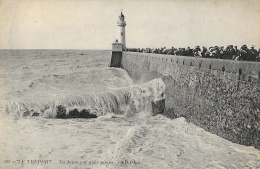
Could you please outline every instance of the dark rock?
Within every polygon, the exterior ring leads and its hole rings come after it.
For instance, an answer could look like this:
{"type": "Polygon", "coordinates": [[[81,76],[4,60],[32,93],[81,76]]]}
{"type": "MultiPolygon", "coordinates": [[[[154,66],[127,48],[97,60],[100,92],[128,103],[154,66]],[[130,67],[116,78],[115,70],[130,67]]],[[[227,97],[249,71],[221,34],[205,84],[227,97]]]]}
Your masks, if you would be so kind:
{"type": "Polygon", "coordinates": [[[80,116],[80,114],[78,110],[76,109],[73,110],[69,112],[69,117],[72,118],[79,118],[80,116]]]}
{"type": "Polygon", "coordinates": [[[178,117],[176,113],[175,115],[175,110],[172,108],[170,109],[165,111],[163,114],[167,117],[171,119],[179,118],[178,117]]]}
{"type": "Polygon", "coordinates": [[[35,117],[36,117],[40,115],[40,113],[36,112],[35,112],[30,116],[35,117]]]}
{"type": "Polygon", "coordinates": [[[31,111],[30,110],[26,110],[23,114],[23,117],[26,117],[31,115],[31,111]]]}
{"type": "Polygon", "coordinates": [[[56,108],[57,115],[55,116],[58,118],[66,118],[66,108],[64,106],[60,105],[59,104],[56,108]]]}
{"type": "Polygon", "coordinates": [[[165,99],[161,100],[155,102],[152,102],[152,107],[153,115],[159,114],[163,114],[163,113],[165,109],[165,99]]]}
{"type": "Polygon", "coordinates": [[[80,113],[79,117],[82,118],[97,118],[97,116],[93,114],[89,114],[91,113],[87,110],[85,109],[83,109],[80,113]]]}

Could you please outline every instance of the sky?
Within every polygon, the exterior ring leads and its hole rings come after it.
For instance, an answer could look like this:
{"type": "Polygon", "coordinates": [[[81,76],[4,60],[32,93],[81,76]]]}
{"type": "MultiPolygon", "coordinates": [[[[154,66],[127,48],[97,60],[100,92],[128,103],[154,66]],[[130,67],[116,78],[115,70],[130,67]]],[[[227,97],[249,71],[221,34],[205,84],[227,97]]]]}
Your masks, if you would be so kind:
{"type": "Polygon", "coordinates": [[[111,44],[115,39],[119,38],[120,33],[117,24],[117,20],[121,10],[124,13],[126,22],[126,47],[132,48],[161,47],[193,47],[198,45],[203,46],[224,46],[232,44],[240,46],[244,44],[249,46],[254,45],[258,48],[260,47],[260,0],[178,0],[135,0],[130,1],[122,0],[20,0],[0,0],[0,49],[111,49],[111,44]]]}

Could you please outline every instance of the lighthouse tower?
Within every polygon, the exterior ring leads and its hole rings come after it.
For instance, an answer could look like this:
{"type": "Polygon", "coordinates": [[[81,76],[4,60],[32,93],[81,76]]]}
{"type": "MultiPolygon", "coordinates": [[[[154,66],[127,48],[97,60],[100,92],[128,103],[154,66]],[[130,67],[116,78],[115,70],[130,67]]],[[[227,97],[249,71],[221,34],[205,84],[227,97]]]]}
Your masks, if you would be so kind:
{"type": "Polygon", "coordinates": [[[125,39],[125,28],[126,24],[124,14],[123,16],[122,11],[120,15],[118,18],[117,25],[119,26],[120,30],[120,34],[119,43],[122,43],[123,47],[123,51],[124,50],[126,46],[125,39]]]}
{"type": "Polygon", "coordinates": [[[111,60],[110,67],[122,67],[122,61],[123,51],[124,51],[126,46],[125,41],[125,28],[126,24],[124,16],[121,11],[121,13],[118,19],[117,24],[119,26],[120,30],[120,36],[119,41],[117,40],[113,43],[112,44],[112,55],[111,60]]]}

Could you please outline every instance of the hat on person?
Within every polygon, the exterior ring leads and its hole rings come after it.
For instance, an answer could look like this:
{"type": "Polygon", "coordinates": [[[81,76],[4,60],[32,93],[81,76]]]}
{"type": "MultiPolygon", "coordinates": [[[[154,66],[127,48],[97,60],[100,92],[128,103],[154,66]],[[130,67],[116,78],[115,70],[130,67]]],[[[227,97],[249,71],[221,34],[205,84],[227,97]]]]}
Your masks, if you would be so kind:
{"type": "Polygon", "coordinates": [[[244,45],[240,48],[248,48],[246,47],[248,46],[244,45]]]}

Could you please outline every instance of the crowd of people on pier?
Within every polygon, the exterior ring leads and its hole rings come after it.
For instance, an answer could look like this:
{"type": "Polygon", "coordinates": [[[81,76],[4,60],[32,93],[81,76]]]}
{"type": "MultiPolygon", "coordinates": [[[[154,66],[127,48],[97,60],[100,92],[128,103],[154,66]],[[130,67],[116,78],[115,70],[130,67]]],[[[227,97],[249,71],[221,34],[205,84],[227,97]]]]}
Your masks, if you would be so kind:
{"type": "Polygon", "coordinates": [[[186,48],[176,48],[172,47],[167,49],[166,47],[151,49],[153,48],[128,48],[124,49],[127,51],[134,52],[148,53],[163,54],[171,55],[186,56],[201,58],[206,58],[227,59],[233,60],[250,61],[255,61],[260,62],[260,48],[256,51],[255,46],[247,47],[247,45],[243,45],[239,50],[237,46],[229,45],[225,47],[223,46],[219,46],[209,47],[209,48],[202,46],[204,47],[197,46],[193,48],[188,47],[186,48]]]}

